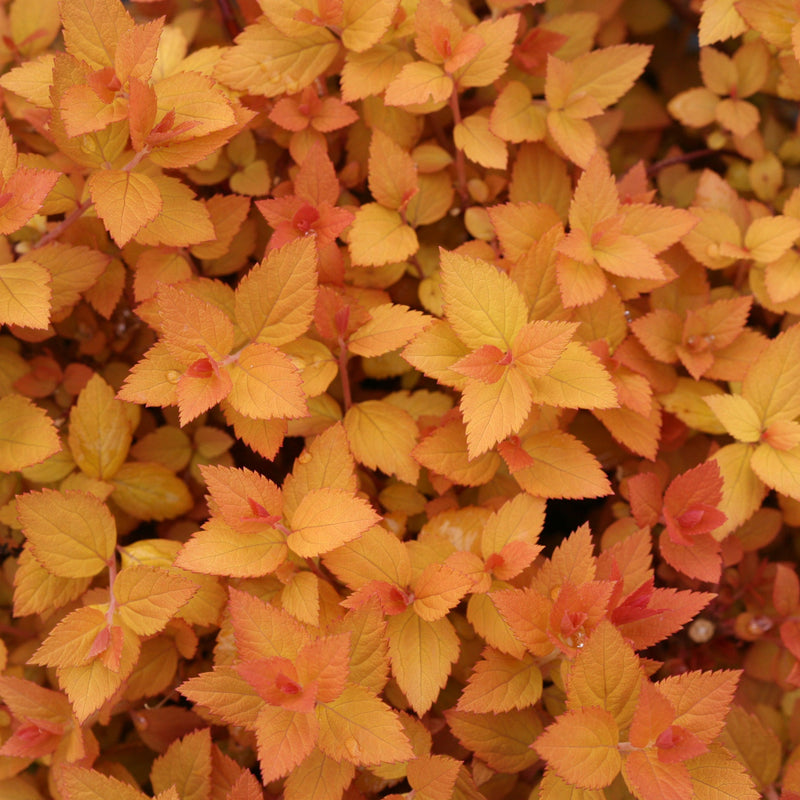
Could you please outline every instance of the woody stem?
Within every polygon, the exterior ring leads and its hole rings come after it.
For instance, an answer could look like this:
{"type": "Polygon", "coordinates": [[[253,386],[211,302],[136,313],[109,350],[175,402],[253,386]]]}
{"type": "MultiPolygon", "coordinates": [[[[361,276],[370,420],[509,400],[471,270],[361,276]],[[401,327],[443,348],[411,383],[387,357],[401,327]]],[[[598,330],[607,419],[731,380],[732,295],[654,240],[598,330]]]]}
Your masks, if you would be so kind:
{"type": "Polygon", "coordinates": [[[91,198],[87,198],[71,212],[57,225],[39,239],[37,242],[32,245],[32,249],[36,249],[44,246],[55,240],[68,228],[81,217],[92,204],[91,198]]]}

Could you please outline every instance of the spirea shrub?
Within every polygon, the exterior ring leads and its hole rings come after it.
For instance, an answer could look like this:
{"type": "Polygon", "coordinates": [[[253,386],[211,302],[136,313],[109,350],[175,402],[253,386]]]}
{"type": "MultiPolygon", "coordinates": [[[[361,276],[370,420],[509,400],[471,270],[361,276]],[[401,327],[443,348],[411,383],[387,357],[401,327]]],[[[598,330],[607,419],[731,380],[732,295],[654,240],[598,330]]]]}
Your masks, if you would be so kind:
{"type": "Polygon", "coordinates": [[[121,3],[117,0],[11,0],[0,5],[0,546],[0,796],[5,800],[625,800],[798,800],[800,796],[800,321],[800,6],[791,0],[218,0],[121,3]]]}

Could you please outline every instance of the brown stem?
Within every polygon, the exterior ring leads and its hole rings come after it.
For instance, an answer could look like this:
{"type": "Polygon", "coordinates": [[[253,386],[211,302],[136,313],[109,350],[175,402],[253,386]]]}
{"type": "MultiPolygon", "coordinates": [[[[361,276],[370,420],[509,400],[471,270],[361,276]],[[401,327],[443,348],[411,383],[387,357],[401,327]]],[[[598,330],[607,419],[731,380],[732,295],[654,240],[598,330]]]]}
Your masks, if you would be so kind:
{"type": "Polygon", "coordinates": [[[242,29],[237,20],[234,9],[229,0],[217,0],[217,4],[225,27],[232,41],[238,36],[242,29]]]}
{"type": "Polygon", "coordinates": [[[82,216],[85,212],[94,203],[88,198],[84,201],[71,212],[58,224],[44,235],[33,245],[31,249],[38,249],[48,244],[56,239],[68,228],[82,216]]]}
{"type": "Polygon", "coordinates": [[[652,178],[663,169],[671,166],[690,162],[702,158],[717,155],[740,156],[734,151],[723,149],[704,148],[699,150],[693,151],[670,157],[654,163],[647,168],[647,177],[652,178]]]}

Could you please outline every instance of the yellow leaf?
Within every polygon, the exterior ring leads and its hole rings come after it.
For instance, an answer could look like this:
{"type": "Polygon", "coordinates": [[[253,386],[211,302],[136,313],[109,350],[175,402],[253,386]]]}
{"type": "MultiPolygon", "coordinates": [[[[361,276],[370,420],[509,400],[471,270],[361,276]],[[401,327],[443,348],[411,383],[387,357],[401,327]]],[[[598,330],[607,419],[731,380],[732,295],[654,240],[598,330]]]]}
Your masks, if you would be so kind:
{"type": "Polygon", "coordinates": [[[307,32],[301,35],[286,36],[265,17],[261,17],[255,22],[247,26],[237,38],[234,46],[225,50],[214,71],[215,78],[230,87],[248,93],[273,97],[285,93],[296,93],[307,86],[330,65],[340,49],[339,41],[325,28],[307,26],[307,32]]]}
{"type": "Polygon", "coordinates": [[[339,761],[326,756],[320,749],[315,749],[304,761],[291,771],[285,781],[285,792],[287,800],[340,800],[345,790],[351,783],[355,774],[355,766],[348,761],[339,761]]]}
{"type": "Polygon", "coordinates": [[[355,464],[349,449],[345,432],[342,424],[336,423],[312,440],[306,448],[295,461],[291,474],[285,478],[282,489],[283,505],[283,513],[290,518],[302,500],[309,492],[326,487],[343,491],[354,495],[358,489],[358,482],[355,475],[355,464]]]}
{"type": "Polygon", "coordinates": [[[114,491],[111,497],[125,512],[140,520],[161,520],[174,518],[186,513],[193,505],[193,499],[185,483],[172,472],[161,464],[127,462],[116,472],[113,479],[114,491]]]}
{"type": "Polygon", "coordinates": [[[232,388],[227,400],[234,409],[245,416],[257,419],[271,419],[277,417],[291,419],[308,416],[306,397],[302,387],[302,379],[298,370],[285,354],[269,343],[255,343],[247,346],[239,353],[237,361],[228,367],[232,382],[232,388]]]}
{"type": "Polygon", "coordinates": [[[604,108],[616,102],[629,90],[644,70],[652,51],[652,45],[624,44],[598,49],[581,56],[570,62],[572,68],[573,78],[569,102],[576,98],[588,95],[596,101],[600,107],[604,108]]]}
{"type": "Polygon", "coordinates": [[[433,622],[425,622],[411,608],[389,618],[387,625],[392,672],[398,684],[416,713],[421,716],[430,708],[446,683],[452,667],[459,655],[459,639],[450,621],[445,616],[433,622]]]}
{"type": "Polygon", "coordinates": [[[742,395],[714,394],[703,398],[723,425],[728,433],[741,442],[756,442],[761,438],[762,426],[758,414],[749,401],[742,395]]]}
{"type": "Polygon", "coordinates": [[[243,331],[252,341],[265,342],[277,346],[293,341],[305,333],[311,323],[317,292],[317,272],[318,258],[313,237],[294,239],[281,248],[269,251],[265,259],[251,269],[240,281],[235,294],[235,318],[243,331]]]}
{"type": "Polygon", "coordinates": [[[46,329],[50,323],[51,298],[50,273],[41,265],[34,263],[15,262],[0,265],[0,322],[9,325],[14,324],[37,329],[46,329]]]}
{"type": "Polygon", "coordinates": [[[83,246],[72,246],[54,242],[24,255],[19,263],[43,266],[51,274],[52,302],[51,314],[62,316],[65,309],[73,307],[88,289],[93,286],[109,265],[109,256],[95,249],[83,246]]]}
{"type": "Polygon", "coordinates": [[[742,386],[742,393],[755,409],[764,428],[768,428],[773,422],[794,419],[800,414],[800,360],[796,357],[800,345],[800,325],[795,325],[771,341],[749,368],[742,386]]]}
{"type": "Polygon", "coordinates": [[[715,121],[717,108],[719,104],[719,96],[705,87],[696,87],[680,93],[671,99],[667,106],[669,113],[684,125],[690,127],[704,127],[715,121]]]}
{"type": "Polygon", "coordinates": [[[758,789],[762,792],[778,778],[781,770],[782,754],[781,743],[775,732],[756,715],[748,712],[739,705],[733,705],[726,718],[726,726],[719,739],[720,743],[742,764],[746,765],[749,772],[756,780],[758,789]]]}
{"type": "Polygon", "coordinates": [[[70,413],[70,422],[68,440],[72,455],[77,465],[86,475],[103,480],[112,478],[126,459],[132,439],[131,424],[123,402],[115,398],[114,390],[96,373],[81,391],[70,413]]]}
{"type": "Polygon", "coordinates": [[[727,517],[727,522],[713,532],[716,539],[720,539],[750,518],[760,505],[769,490],[751,466],[753,451],[752,445],[739,442],[723,446],[711,457],[718,464],[723,480],[723,497],[718,507],[727,517]]]}
{"type": "Polygon", "coordinates": [[[410,226],[404,223],[400,214],[396,211],[384,207],[377,203],[367,203],[357,210],[349,235],[349,247],[354,266],[379,266],[404,260],[416,253],[419,245],[416,233],[410,226]]]}
{"type": "Polygon", "coordinates": [[[767,486],[783,494],[796,500],[800,500],[800,448],[796,447],[791,450],[779,450],[766,443],[762,443],[757,446],[750,462],[750,467],[755,474],[767,486]]]}
{"type": "Polygon", "coordinates": [[[459,741],[492,769],[498,772],[514,774],[522,771],[533,765],[539,758],[531,744],[542,731],[542,725],[534,708],[496,713],[476,713],[453,710],[446,711],[445,715],[452,731],[459,741]]]}
{"type": "Polygon", "coordinates": [[[4,74],[0,80],[0,84],[7,90],[25,99],[39,108],[52,108],[50,89],[53,79],[54,53],[46,52],[12,69],[4,74]]]}
{"type": "Polygon", "coordinates": [[[699,43],[701,47],[741,35],[747,30],[746,24],[735,8],[736,0],[704,0],[699,27],[699,43]]]}
{"type": "Polygon", "coordinates": [[[361,53],[367,50],[378,42],[390,25],[398,5],[398,0],[346,0],[342,5],[343,22],[342,43],[348,51],[361,53]]]}
{"type": "Polygon", "coordinates": [[[638,657],[611,622],[604,620],[595,628],[584,647],[573,662],[567,684],[567,710],[576,710],[588,707],[603,708],[612,715],[621,731],[630,725],[638,702],[642,673],[638,657]]]}
{"type": "Polygon", "coordinates": [[[16,394],[10,394],[0,398],[0,472],[14,472],[39,463],[62,450],[56,427],[45,411],[28,399],[16,394]]]}
{"type": "MultiPolygon", "coordinates": [[[[359,54],[349,50],[340,77],[341,82],[342,100],[348,103],[382,93],[402,67],[413,60],[412,55],[403,47],[392,41],[392,43],[380,43],[359,54]]],[[[0,85],[5,85],[7,75],[0,79],[0,85]]]]}
{"type": "Polygon", "coordinates": [[[351,450],[356,460],[371,469],[378,469],[387,474],[393,474],[406,483],[416,484],[419,472],[419,466],[412,457],[411,452],[417,442],[418,430],[417,424],[408,412],[383,400],[368,400],[354,405],[345,413],[344,424],[351,450]]]}
{"type": "Polygon", "coordinates": [[[484,345],[492,345],[505,352],[511,349],[514,339],[528,320],[528,308],[518,288],[507,275],[483,260],[441,250],[440,255],[441,262],[442,290],[447,318],[459,339],[470,349],[476,349],[484,345]]]}
{"type": "Polygon", "coordinates": [[[777,260],[789,249],[800,236],[800,220],[788,216],[778,215],[755,219],[748,228],[744,240],[744,247],[750,251],[749,255],[756,262],[767,263],[777,260]]]}
{"type": "Polygon", "coordinates": [[[483,40],[484,45],[466,65],[455,72],[455,76],[459,89],[487,86],[491,84],[503,75],[510,57],[519,26],[520,14],[512,13],[493,20],[484,20],[470,29],[469,33],[483,40]]]}
{"type": "Polygon", "coordinates": [[[534,705],[541,696],[543,683],[541,673],[533,657],[527,653],[520,659],[487,647],[475,666],[472,674],[460,697],[456,707],[459,711],[486,712],[496,713],[525,708],[534,705]]]}
{"type": "Polygon", "coordinates": [[[413,582],[412,590],[414,595],[413,608],[423,621],[433,622],[442,618],[451,610],[472,587],[472,579],[465,575],[442,564],[434,563],[428,565],[413,582]]]}
{"type": "Polygon", "coordinates": [[[720,745],[712,744],[708,752],[689,760],[686,765],[692,782],[692,796],[698,800],[757,800],[762,796],[753,785],[752,780],[746,769],[735,757],[720,745]]]}
{"type": "Polygon", "coordinates": [[[64,42],[67,52],[96,69],[114,66],[114,54],[120,39],[134,28],[134,21],[121,4],[115,0],[78,0],[60,6],[64,42]]]}
{"type": "Polygon", "coordinates": [[[209,77],[193,71],[179,71],[158,81],[153,86],[156,96],[157,112],[154,122],[158,125],[168,114],[173,121],[172,128],[185,127],[184,131],[176,134],[166,142],[167,150],[174,143],[179,143],[227,129],[236,124],[236,116],[228,98],[222,89],[216,86],[213,80],[209,77]]]}
{"type": "Polygon", "coordinates": [[[243,532],[235,530],[221,520],[213,519],[206,522],[201,530],[196,532],[184,545],[175,562],[176,566],[199,573],[235,577],[259,577],[271,573],[285,560],[287,553],[285,536],[270,526],[264,526],[264,530],[243,532]]]}
{"type": "Polygon", "coordinates": [[[162,207],[156,218],[147,224],[136,233],[136,240],[141,244],[155,246],[188,247],[215,238],[215,232],[209,212],[204,204],[195,199],[195,193],[180,180],[164,175],[155,175],[153,179],[162,198],[162,207]]]}
{"type": "Polygon", "coordinates": [[[591,124],[584,119],[577,119],[560,110],[552,110],[547,115],[547,124],[548,130],[553,139],[570,161],[585,169],[598,148],[597,136],[591,124]]]}
{"type": "Polygon", "coordinates": [[[516,81],[509,81],[499,95],[492,110],[489,123],[490,131],[505,141],[514,143],[539,141],[544,139],[547,130],[546,119],[546,109],[541,105],[534,105],[530,89],[523,83],[516,81]]]}
{"type": "Polygon", "coordinates": [[[397,144],[392,138],[377,128],[371,134],[368,169],[370,191],[376,201],[386,208],[398,210],[406,205],[418,189],[417,170],[411,155],[397,144]]]}
{"type": "Polygon", "coordinates": [[[612,715],[598,706],[569,711],[560,715],[534,743],[536,751],[547,761],[549,766],[566,782],[584,789],[598,789],[610,785],[621,769],[622,761],[618,748],[619,738],[619,729],[612,715]]]}
{"type": "Polygon", "coordinates": [[[429,319],[420,312],[403,305],[383,304],[370,309],[370,319],[351,336],[348,342],[348,349],[352,353],[366,357],[372,357],[382,355],[403,346],[429,323],[429,319]]]}
{"type": "Polygon", "coordinates": [[[265,706],[260,711],[255,725],[259,759],[261,766],[262,781],[271,782],[287,775],[315,749],[318,736],[318,723],[316,717],[311,713],[295,711],[277,706],[265,706]]]}
{"type": "Polygon", "coordinates": [[[367,766],[408,760],[414,755],[396,713],[365,687],[350,685],[335,699],[324,703],[318,702],[315,713],[319,724],[318,746],[329,757],[339,761],[348,761],[354,764],[367,766]]]}
{"type": "Polygon", "coordinates": [[[114,581],[113,589],[117,604],[117,613],[121,622],[139,636],[150,636],[163,629],[180,608],[188,602],[197,591],[198,586],[189,579],[165,570],[146,566],[133,565],[124,568],[118,573],[114,581]]]}
{"type": "Polygon", "coordinates": [[[77,719],[82,723],[113,696],[133,670],[140,652],[140,643],[138,637],[121,627],[122,637],[118,653],[119,663],[115,669],[106,666],[101,656],[83,664],[58,668],[57,672],[59,685],[66,693],[72,704],[77,719]]]}
{"type": "Polygon", "coordinates": [[[29,492],[17,498],[18,515],[25,534],[38,560],[53,574],[68,578],[80,578],[92,576],[106,568],[113,557],[116,544],[116,526],[113,518],[104,503],[93,495],[81,492],[69,491],[63,493],[44,488],[41,492],[29,492]]]}
{"type": "Polygon", "coordinates": [[[70,800],[106,800],[111,797],[120,800],[147,800],[146,795],[129,784],[118,779],[93,770],[77,766],[73,764],[66,764],[58,772],[57,784],[62,793],[70,800]]]}
{"type": "Polygon", "coordinates": [[[231,667],[214,667],[213,672],[204,672],[181,685],[179,691],[191,701],[212,710],[215,717],[221,719],[230,724],[253,729],[260,709],[264,708],[264,702],[253,687],[248,683],[231,667]]]}
{"type": "Polygon", "coordinates": [[[472,161],[490,169],[499,169],[503,171],[506,167],[508,154],[505,142],[490,129],[488,114],[478,113],[469,116],[455,126],[453,133],[454,143],[459,150],[463,150],[466,156],[472,161]]]}
{"type": "Polygon", "coordinates": [[[485,383],[479,380],[472,380],[463,388],[460,406],[466,425],[468,455],[470,459],[476,458],[510,435],[519,431],[529,414],[532,403],[531,389],[524,375],[520,370],[505,369],[500,379],[493,383],[485,383]]]}
{"type": "Polygon", "coordinates": [[[205,800],[209,797],[211,790],[212,756],[212,745],[209,727],[188,734],[181,739],[173,742],[165,753],[156,759],[151,768],[150,777],[154,793],[164,792],[172,786],[178,789],[180,800],[205,800]]]}
{"type": "Polygon", "coordinates": [[[134,237],[142,227],[156,218],[162,207],[162,199],[157,184],[148,175],[121,170],[106,169],[92,172],[88,180],[88,188],[97,213],[118,246],[122,247],[134,237]]]}
{"type": "Polygon", "coordinates": [[[152,406],[166,406],[177,405],[177,383],[186,366],[173,356],[164,341],[155,343],[132,368],[117,396],[122,400],[152,406]]]}
{"type": "MultiPolygon", "coordinates": [[[[404,350],[402,355],[410,364],[445,386],[461,389],[466,385],[467,377],[453,370],[452,366],[460,359],[469,354],[469,350],[457,336],[451,325],[441,319],[434,319],[404,350]]],[[[481,335],[479,330],[475,335],[481,335]]]]}
{"type": "Polygon", "coordinates": [[[466,427],[461,419],[453,419],[427,435],[413,450],[413,456],[422,465],[431,471],[443,475],[455,483],[466,486],[479,486],[489,482],[496,472],[501,463],[498,454],[491,450],[476,459],[470,459],[468,455],[466,432],[466,427]]]}
{"type": "Polygon", "coordinates": [[[411,578],[411,565],[407,548],[383,526],[375,526],[364,532],[359,538],[323,555],[323,562],[342,582],[352,589],[359,589],[374,580],[381,581],[400,587],[406,586],[411,578]]]}
{"type": "Polygon", "coordinates": [[[287,539],[287,543],[292,550],[302,557],[315,557],[323,553],[328,552],[356,538],[381,519],[366,501],[340,489],[320,488],[308,492],[300,501],[290,518],[291,532],[287,539]]]}
{"type": "Polygon", "coordinates": [[[45,569],[32,554],[30,547],[25,547],[19,557],[14,578],[14,616],[23,616],[34,614],[46,614],[65,605],[83,594],[90,584],[91,577],[75,579],[59,577],[45,569]]]}
{"type": "Polygon", "coordinates": [[[385,102],[387,106],[404,106],[422,104],[429,102],[437,103],[447,100],[453,91],[453,79],[445,74],[440,66],[424,61],[415,61],[405,65],[391,82],[386,89],[385,102]]]}
{"type": "Polygon", "coordinates": [[[583,345],[576,342],[569,342],[558,360],[544,376],[530,379],[534,402],[553,406],[573,408],[612,408],[618,405],[615,389],[608,373],[597,358],[583,345]]]}

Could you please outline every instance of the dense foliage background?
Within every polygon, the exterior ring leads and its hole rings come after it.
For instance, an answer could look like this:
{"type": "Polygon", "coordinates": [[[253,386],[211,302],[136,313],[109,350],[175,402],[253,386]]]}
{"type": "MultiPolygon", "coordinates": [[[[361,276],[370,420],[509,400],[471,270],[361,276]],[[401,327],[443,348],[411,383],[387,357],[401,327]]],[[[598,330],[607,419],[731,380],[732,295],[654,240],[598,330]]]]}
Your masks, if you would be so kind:
{"type": "Polygon", "coordinates": [[[705,800],[800,797],[800,584],[796,569],[800,520],[800,147],[800,7],[792,0],[493,0],[287,0],[121,3],[116,0],[14,0],[0,5],[0,324],[0,796],[8,800],[207,800],[411,798],[415,800],[705,800]]]}

